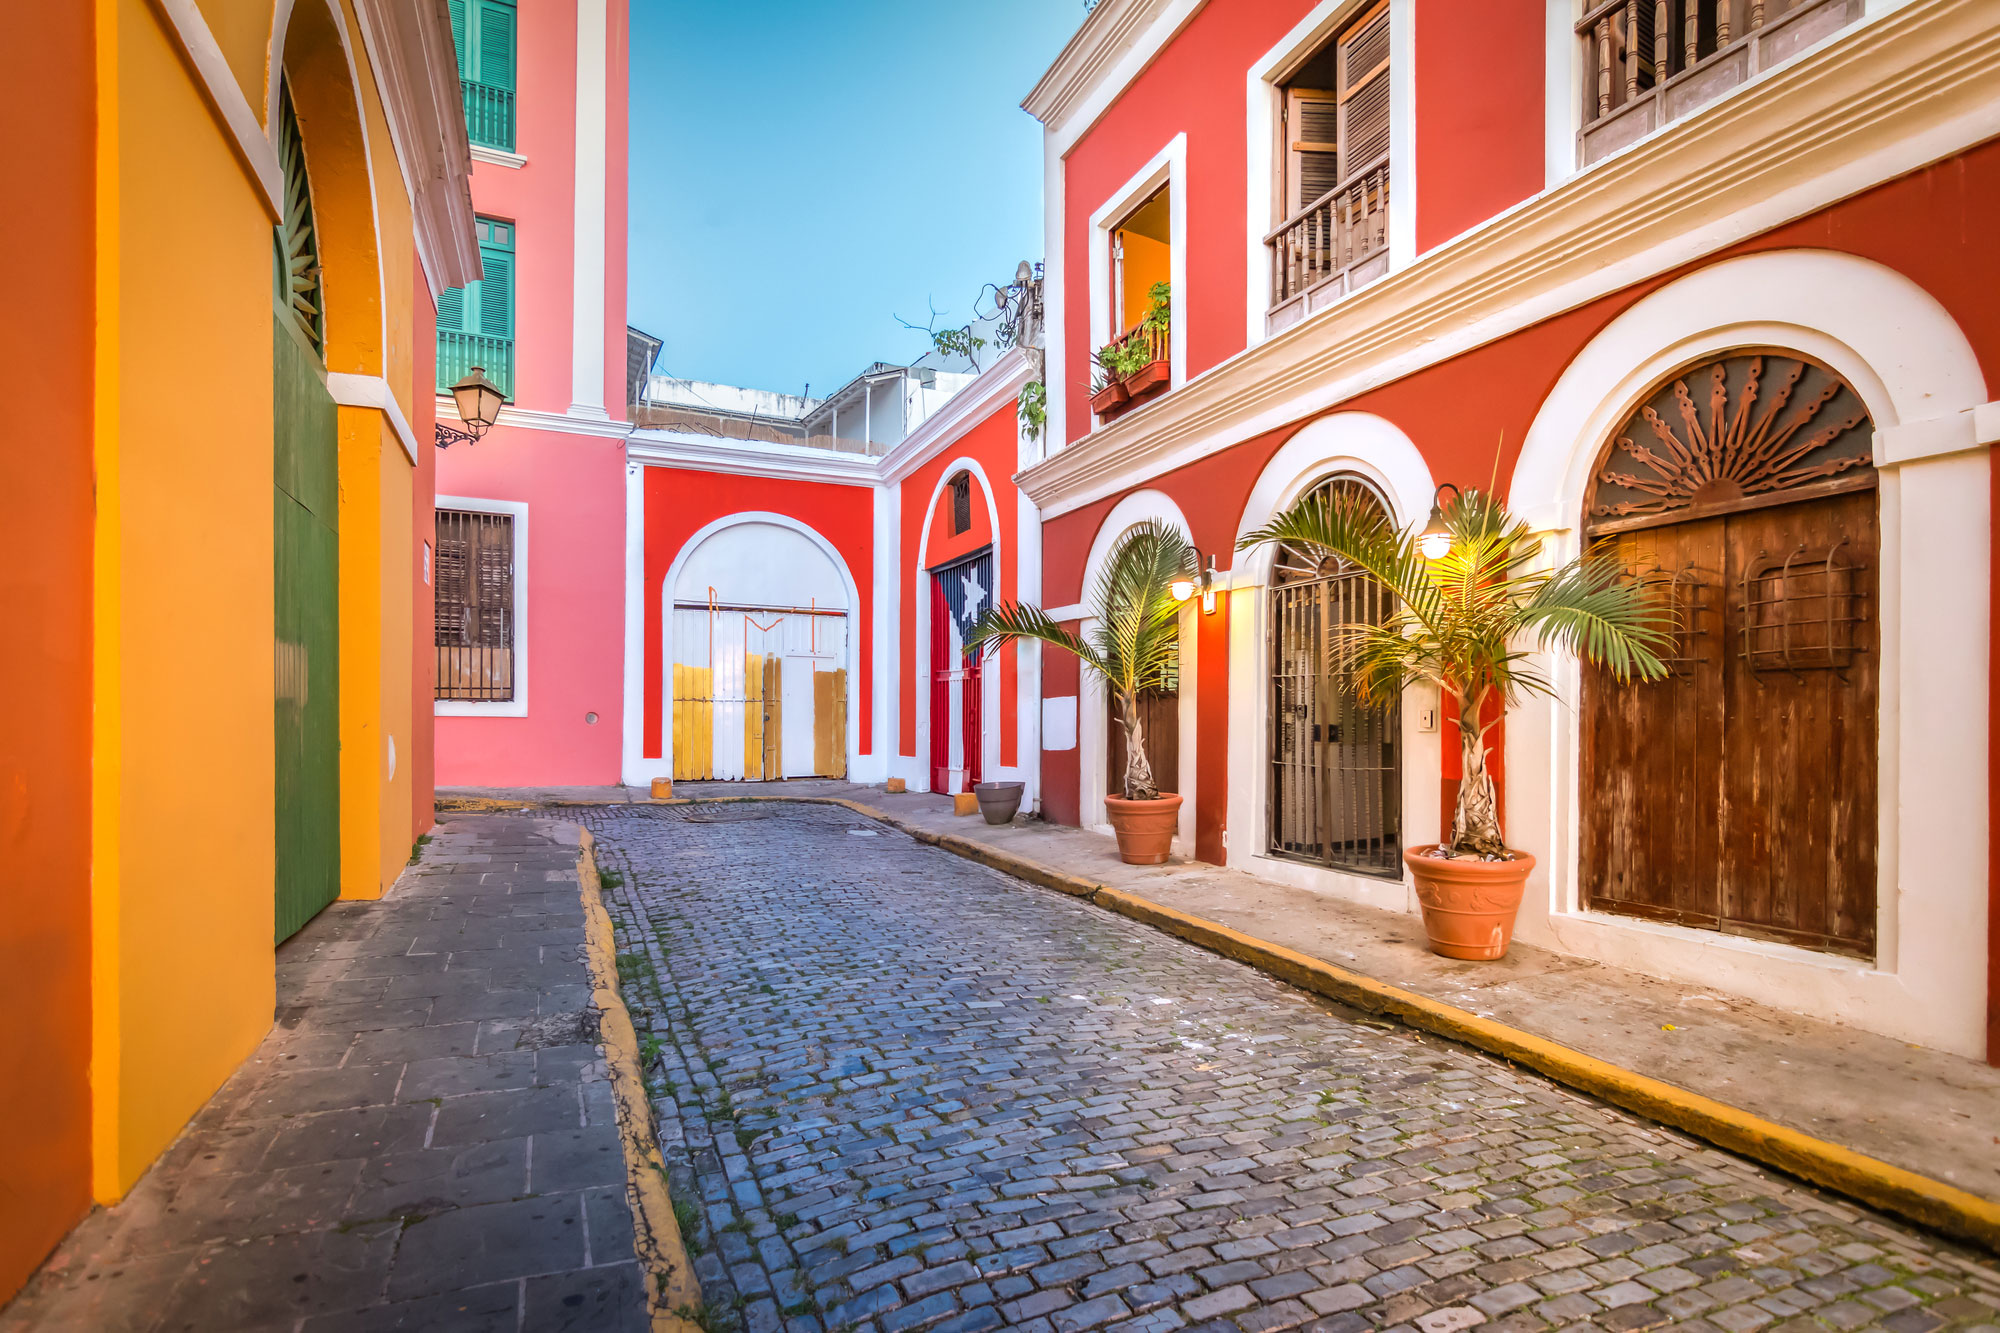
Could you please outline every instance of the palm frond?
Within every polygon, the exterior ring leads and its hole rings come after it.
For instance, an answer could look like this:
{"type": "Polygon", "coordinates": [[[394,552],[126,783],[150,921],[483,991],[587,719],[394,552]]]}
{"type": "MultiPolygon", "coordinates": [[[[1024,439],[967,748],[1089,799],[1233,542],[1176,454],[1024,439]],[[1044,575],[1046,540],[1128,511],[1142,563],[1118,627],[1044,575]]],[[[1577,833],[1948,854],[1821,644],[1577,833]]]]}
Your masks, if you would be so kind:
{"type": "Polygon", "coordinates": [[[1097,650],[1035,606],[1015,601],[996,605],[981,615],[969,631],[965,645],[967,653],[984,650],[990,653],[1010,642],[1025,640],[1037,641],[1072,653],[1090,665],[1098,665],[1097,650]]]}

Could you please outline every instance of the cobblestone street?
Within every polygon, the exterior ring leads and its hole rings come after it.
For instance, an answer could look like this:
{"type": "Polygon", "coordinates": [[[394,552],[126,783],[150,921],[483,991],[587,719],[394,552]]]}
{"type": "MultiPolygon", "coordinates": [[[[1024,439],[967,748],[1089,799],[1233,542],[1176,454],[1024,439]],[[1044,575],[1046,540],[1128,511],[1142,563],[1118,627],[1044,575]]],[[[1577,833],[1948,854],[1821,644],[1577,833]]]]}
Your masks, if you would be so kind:
{"type": "Polygon", "coordinates": [[[1573,1325],[1618,1329],[2000,1329],[2000,1267],[1481,1055],[1345,1012],[1143,926],[975,865],[835,807],[720,804],[591,810],[627,995],[646,1050],[677,1200],[715,1326],[754,1332],[1172,1329],[1521,1329],[1573,1325]]]}

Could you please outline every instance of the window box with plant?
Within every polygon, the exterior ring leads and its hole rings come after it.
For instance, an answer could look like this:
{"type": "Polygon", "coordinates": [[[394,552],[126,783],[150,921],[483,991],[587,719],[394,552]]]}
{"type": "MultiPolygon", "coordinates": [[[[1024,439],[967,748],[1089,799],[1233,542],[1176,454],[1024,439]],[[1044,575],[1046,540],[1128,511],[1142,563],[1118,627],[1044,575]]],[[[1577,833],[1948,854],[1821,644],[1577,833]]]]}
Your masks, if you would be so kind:
{"type": "Polygon", "coordinates": [[[992,652],[1007,643],[1027,638],[1071,654],[1105,686],[1126,736],[1126,766],[1121,797],[1106,796],[1107,815],[1116,835],[1121,859],[1128,864],[1160,864],[1168,859],[1183,797],[1159,789],[1144,747],[1141,695],[1168,686],[1178,669],[1180,605],[1173,585],[1195,579],[1196,555],[1186,537],[1174,529],[1150,521],[1136,525],[1118,541],[1092,593],[1091,614],[1097,623],[1086,638],[1070,632],[1036,606],[1010,602],[994,606],[973,625],[965,650],[992,652]]]}
{"type": "Polygon", "coordinates": [[[1110,420],[1140,402],[1165,390],[1170,381],[1171,286],[1161,281],[1148,289],[1148,310],[1132,328],[1097,350],[1091,405],[1101,419],[1110,420]]]}
{"type": "Polygon", "coordinates": [[[1369,573],[1396,598],[1395,610],[1378,621],[1341,625],[1328,648],[1340,675],[1352,681],[1362,703],[1391,703],[1410,685],[1428,682],[1456,700],[1462,774],[1449,843],[1405,850],[1433,951],[1449,957],[1489,961],[1504,956],[1534,857],[1505,845],[1489,762],[1488,736],[1523,693],[1554,694],[1553,682],[1535,665],[1524,641],[1570,652],[1621,679],[1659,680],[1668,672],[1659,655],[1672,643],[1673,616],[1645,582],[1630,578],[1612,551],[1598,547],[1557,568],[1538,568],[1541,544],[1525,525],[1485,492],[1466,491],[1435,507],[1422,534],[1400,532],[1385,512],[1356,495],[1315,492],[1240,541],[1239,549],[1274,541],[1335,556],[1369,573]]]}

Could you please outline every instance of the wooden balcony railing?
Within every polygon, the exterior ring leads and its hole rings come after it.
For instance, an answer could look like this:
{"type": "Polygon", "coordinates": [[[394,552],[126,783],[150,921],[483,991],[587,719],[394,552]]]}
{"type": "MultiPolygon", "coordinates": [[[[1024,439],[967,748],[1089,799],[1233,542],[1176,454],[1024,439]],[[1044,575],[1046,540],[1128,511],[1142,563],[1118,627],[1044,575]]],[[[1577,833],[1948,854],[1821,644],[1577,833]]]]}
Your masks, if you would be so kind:
{"type": "Polygon", "coordinates": [[[515,151],[515,93],[511,90],[464,79],[462,83],[463,101],[469,141],[474,144],[509,152],[515,151]]]}
{"type": "Polygon", "coordinates": [[[478,366],[509,400],[513,400],[514,343],[512,339],[439,329],[437,336],[437,387],[440,392],[448,392],[451,385],[464,377],[472,367],[478,366]]]}
{"type": "Polygon", "coordinates": [[[1861,16],[1865,0],[1597,0],[1575,28],[1585,47],[1584,127],[1580,134],[1582,163],[1594,162],[1749,80],[1754,74],[1812,45],[1861,16]]]}
{"type": "Polygon", "coordinates": [[[1314,201],[1264,238],[1272,253],[1272,296],[1267,322],[1274,329],[1287,325],[1388,271],[1389,162],[1384,158],[1314,201]]]}

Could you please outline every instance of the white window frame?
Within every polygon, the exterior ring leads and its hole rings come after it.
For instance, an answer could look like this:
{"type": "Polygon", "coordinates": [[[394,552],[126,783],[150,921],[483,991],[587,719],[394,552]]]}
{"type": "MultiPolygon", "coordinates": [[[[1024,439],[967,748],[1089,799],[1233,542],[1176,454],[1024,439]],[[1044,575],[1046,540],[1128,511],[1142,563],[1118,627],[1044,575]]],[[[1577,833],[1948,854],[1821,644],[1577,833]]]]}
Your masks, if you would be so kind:
{"type": "MultiPolygon", "coordinates": [[[[1123,330],[1112,328],[1113,232],[1126,217],[1164,184],[1169,188],[1170,230],[1170,391],[1182,387],[1188,376],[1187,358],[1186,227],[1187,207],[1186,134],[1176,134],[1150,161],[1091,214],[1089,236],[1090,339],[1088,347],[1080,350],[1088,377],[1096,351],[1123,330]]],[[[1092,431],[1103,428],[1092,414],[1092,431]]]]}
{"type": "MultiPolygon", "coordinates": [[[[1277,151],[1283,96],[1280,82],[1375,0],[1322,0],[1274,46],[1248,68],[1246,78],[1246,347],[1255,347],[1272,336],[1265,331],[1272,282],[1270,252],[1263,239],[1284,219],[1277,185],[1280,167],[1277,151]]],[[[1416,179],[1414,169],[1414,49],[1413,0],[1390,0],[1391,58],[1389,269],[1392,274],[1415,261],[1416,179]]],[[[1305,315],[1300,322],[1322,313],[1318,308],[1305,315]]],[[[1345,296],[1320,309],[1340,305],[1345,296]]]]}
{"type": "Polygon", "coordinates": [[[437,495],[433,510],[455,510],[508,515],[512,518],[514,611],[511,671],[514,697],[506,701],[486,701],[433,699],[434,716],[483,717],[524,717],[528,715],[528,550],[529,505],[525,502],[442,495],[437,495]]]}

